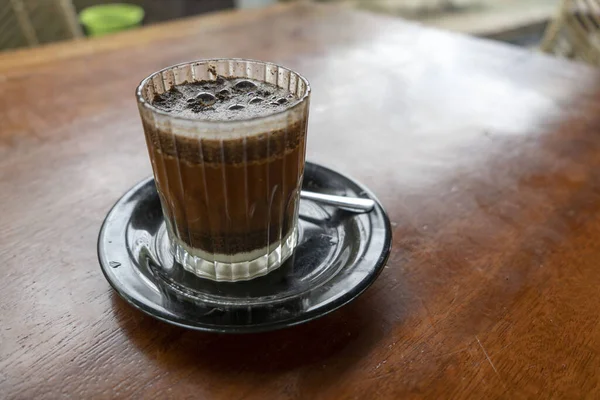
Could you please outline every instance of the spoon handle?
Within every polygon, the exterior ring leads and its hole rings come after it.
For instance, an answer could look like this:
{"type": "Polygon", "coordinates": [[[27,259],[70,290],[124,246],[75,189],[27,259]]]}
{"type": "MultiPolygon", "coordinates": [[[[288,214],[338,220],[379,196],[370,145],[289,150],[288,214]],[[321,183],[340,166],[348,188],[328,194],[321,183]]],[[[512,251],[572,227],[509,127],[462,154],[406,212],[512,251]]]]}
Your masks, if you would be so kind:
{"type": "Polygon", "coordinates": [[[366,198],[349,197],[333,195],[311,192],[302,190],[300,196],[302,198],[329,205],[335,206],[341,209],[357,213],[369,212],[374,208],[375,204],[374,200],[366,198]]]}

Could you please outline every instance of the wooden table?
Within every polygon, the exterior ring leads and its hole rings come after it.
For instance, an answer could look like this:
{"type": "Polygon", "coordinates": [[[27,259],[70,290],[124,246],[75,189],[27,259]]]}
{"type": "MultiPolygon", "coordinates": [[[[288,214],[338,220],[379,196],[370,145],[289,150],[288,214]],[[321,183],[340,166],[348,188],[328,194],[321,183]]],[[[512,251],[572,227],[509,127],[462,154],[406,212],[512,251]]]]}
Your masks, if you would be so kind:
{"type": "Polygon", "coordinates": [[[217,14],[90,41],[0,55],[0,258],[2,262],[0,292],[0,398],[65,398],[345,399],[400,398],[600,398],[600,74],[589,68],[498,44],[427,29],[392,19],[326,6],[284,5],[264,10],[217,14]],[[156,321],[131,308],[115,294],[101,273],[96,256],[96,239],[103,217],[120,195],[151,172],[133,93],[139,80],[158,68],[185,60],[219,56],[267,59],[290,66],[306,75],[314,87],[307,158],[340,169],[368,184],[384,203],[393,222],[394,242],[388,265],[373,286],[356,302],[320,320],[283,331],[243,336],[214,335],[185,330],[156,321]]]}

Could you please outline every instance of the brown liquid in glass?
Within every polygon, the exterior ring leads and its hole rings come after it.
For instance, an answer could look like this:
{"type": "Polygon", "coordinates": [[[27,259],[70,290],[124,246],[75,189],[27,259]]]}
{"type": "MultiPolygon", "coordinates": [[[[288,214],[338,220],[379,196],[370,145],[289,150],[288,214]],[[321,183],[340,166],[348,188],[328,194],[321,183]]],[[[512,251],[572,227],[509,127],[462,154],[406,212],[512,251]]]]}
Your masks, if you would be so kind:
{"type": "MultiPolygon", "coordinates": [[[[277,130],[269,130],[244,138],[203,139],[165,131],[146,123],[144,125],[148,147],[154,170],[157,188],[163,204],[163,210],[173,232],[188,246],[210,253],[230,255],[260,249],[284,239],[292,230],[297,208],[298,196],[304,168],[306,125],[305,121],[299,121],[277,130]]],[[[299,99],[270,84],[244,79],[245,87],[239,90],[235,88],[236,81],[221,79],[221,85],[218,81],[200,82],[178,86],[173,90],[155,98],[153,105],[168,112],[189,117],[193,113],[198,113],[198,119],[239,119],[270,114],[287,108],[299,99]],[[220,99],[218,93],[227,88],[230,92],[228,97],[220,99]],[[215,93],[215,102],[204,93],[215,93]],[[243,109],[231,107],[240,104],[246,105],[243,109]],[[256,97],[264,100],[250,103],[256,97]],[[240,117],[236,117],[236,111],[240,111],[240,117]]]]}

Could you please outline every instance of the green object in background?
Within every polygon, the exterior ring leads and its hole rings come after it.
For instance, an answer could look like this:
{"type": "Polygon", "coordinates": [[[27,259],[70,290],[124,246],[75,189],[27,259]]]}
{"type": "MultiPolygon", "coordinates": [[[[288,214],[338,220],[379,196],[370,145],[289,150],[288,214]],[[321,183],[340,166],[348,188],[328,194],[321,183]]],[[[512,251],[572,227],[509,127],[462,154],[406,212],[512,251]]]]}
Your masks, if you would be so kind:
{"type": "Polygon", "coordinates": [[[136,5],[128,4],[115,3],[113,4],[107,4],[97,5],[86,8],[80,12],[79,19],[89,36],[98,36],[130,29],[141,25],[144,15],[144,9],[136,5]]]}

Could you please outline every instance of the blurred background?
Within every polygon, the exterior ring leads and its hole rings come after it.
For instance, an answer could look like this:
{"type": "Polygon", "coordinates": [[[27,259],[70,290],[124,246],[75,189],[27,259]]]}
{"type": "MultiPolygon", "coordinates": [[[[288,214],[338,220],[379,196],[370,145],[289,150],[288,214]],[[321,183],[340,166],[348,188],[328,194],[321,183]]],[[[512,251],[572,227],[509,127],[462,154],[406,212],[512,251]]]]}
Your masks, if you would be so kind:
{"type": "Polygon", "coordinates": [[[497,40],[533,49],[537,49],[595,64],[600,64],[600,0],[128,0],[126,4],[95,0],[0,0],[0,51],[26,47],[32,47],[52,42],[90,36],[99,36],[137,27],[221,10],[266,7],[278,2],[309,1],[329,3],[400,17],[434,27],[497,40]]]}

